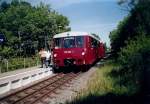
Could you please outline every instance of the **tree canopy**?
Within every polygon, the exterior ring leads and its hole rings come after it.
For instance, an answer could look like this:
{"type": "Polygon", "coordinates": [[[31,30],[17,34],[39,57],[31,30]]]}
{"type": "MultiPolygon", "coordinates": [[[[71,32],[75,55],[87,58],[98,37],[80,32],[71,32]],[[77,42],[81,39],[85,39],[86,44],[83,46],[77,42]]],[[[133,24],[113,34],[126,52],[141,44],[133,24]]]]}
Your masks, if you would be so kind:
{"type": "Polygon", "coordinates": [[[126,46],[128,44],[126,44],[128,40],[133,39],[135,39],[133,38],[139,35],[145,34],[146,35],[150,35],[150,11],[149,13],[150,9],[150,1],[148,0],[119,0],[119,4],[122,5],[128,4],[128,8],[130,8],[129,11],[130,9],[128,16],[124,18],[124,20],[120,22],[117,29],[112,31],[110,34],[111,44],[112,49],[115,53],[119,52],[121,48],[126,46]]]}
{"type": "Polygon", "coordinates": [[[24,1],[14,0],[10,3],[3,2],[0,6],[0,33],[5,34],[7,41],[6,43],[1,45],[0,50],[0,52],[2,55],[7,57],[11,55],[15,55],[15,56],[21,53],[21,54],[26,55],[31,55],[35,53],[33,52],[41,47],[45,47],[45,46],[52,36],[60,32],[62,32],[70,30],[69,26],[69,22],[68,18],[62,15],[55,11],[56,10],[51,9],[49,5],[44,5],[42,2],[41,4],[37,6],[33,6],[29,3],[24,1]],[[10,55],[8,54],[9,52],[10,54],[10,55]]]}
{"type": "Polygon", "coordinates": [[[125,17],[123,21],[120,22],[117,28],[110,33],[111,45],[112,50],[114,53],[115,61],[120,65],[117,71],[115,72],[117,72],[116,77],[118,74],[121,78],[120,79],[120,83],[121,85],[130,86],[135,89],[135,88],[140,87],[139,92],[142,91],[146,94],[147,92],[149,95],[150,89],[149,91],[150,85],[150,80],[149,82],[150,76],[150,56],[150,18],[150,0],[120,0],[120,5],[124,5],[123,8],[126,6],[128,6],[129,13],[127,17],[125,17]],[[134,86],[134,87],[132,86],[133,84],[134,86]]]}

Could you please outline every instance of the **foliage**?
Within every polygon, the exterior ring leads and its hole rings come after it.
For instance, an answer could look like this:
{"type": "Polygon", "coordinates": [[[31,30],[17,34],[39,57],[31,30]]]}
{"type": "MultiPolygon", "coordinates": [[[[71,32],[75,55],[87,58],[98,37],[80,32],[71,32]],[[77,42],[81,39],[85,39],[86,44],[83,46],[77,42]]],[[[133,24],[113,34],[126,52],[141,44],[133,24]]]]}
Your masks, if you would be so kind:
{"type": "Polygon", "coordinates": [[[13,71],[14,70],[26,68],[36,66],[39,64],[39,58],[37,57],[32,58],[34,57],[21,58],[19,57],[20,58],[17,57],[15,58],[11,58],[7,60],[4,60],[0,61],[0,69],[2,70],[0,70],[3,74],[3,72],[13,71]]]}
{"type": "Polygon", "coordinates": [[[123,10],[129,11],[134,8],[136,4],[140,1],[142,0],[118,0],[118,4],[122,6],[123,8],[123,10]]]}
{"type": "Polygon", "coordinates": [[[150,37],[148,37],[144,35],[140,36],[139,36],[134,39],[135,40],[131,40],[127,43],[128,45],[126,47],[122,48],[120,53],[119,54],[119,61],[122,67],[120,70],[121,73],[119,73],[123,75],[121,76],[127,79],[125,80],[124,78],[124,83],[129,82],[128,78],[129,79],[131,79],[129,80],[133,82],[131,83],[138,83],[142,85],[143,84],[142,81],[143,83],[143,78],[146,77],[145,72],[147,72],[148,69],[149,71],[150,65],[149,67],[150,61],[150,37]]]}
{"type": "MultiPolygon", "coordinates": [[[[10,48],[14,54],[12,55],[28,55],[34,55],[36,50],[37,50],[41,47],[46,47],[47,43],[48,42],[49,42],[51,37],[57,33],[67,31],[71,28],[68,27],[69,23],[68,18],[58,13],[51,9],[49,5],[45,5],[41,3],[41,4],[35,7],[33,6],[31,6],[31,4],[27,2],[18,0],[14,0],[10,3],[3,2],[0,7],[0,33],[1,33],[5,34],[7,41],[4,45],[6,47],[10,48]]],[[[4,56],[3,54],[0,55],[4,56]]]]}
{"type": "Polygon", "coordinates": [[[127,37],[127,35],[121,33],[123,33],[127,30],[126,29],[128,26],[127,27],[128,23],[129,17],[125,17],[127,18],[123,18],[125,19],[119,23],[118,28],[114,30],[111,32],[109,37],[110,37],[111,44],[111,48],[114,53],[116,53],[121,50],[119,49],[126,44],[125,43],[124,41],[128,39],[126,39],[127,37]]]}
{"type": "Polygon", "coordinates": [[[126,46],[127,45],[126,42],[131,39],[132,39],[137,36],[143,34],[147,35],[148,37],[150,34],[150,18],[149,20],[150,16],[150,9],[149,4],[150,6],[150,1],[148,0],[127,0],[129,1],[125,3],[131,3],[133,7],[131,9],[129,14],[124,20],[119,23],[118,28],[110,33],[110,36],[112,49],[116,55],[120,50],[121,48],[126,46]],[[135,2],[133,3],[130,2],[135,2]]]}
{"type": "Polygon", "coordinates": [[[1,48],[0,46],[0,54],[7,58],[8,57],[12,55],[14,54],[11,52],[15,51],[11,48],[9,47],[5,47],[1,48]]]}
{"type": "Polygon", "coordinates": [[[150,80],[149,82],[150,76],[150,59],[150,32],[150,9],[149,4],[150,6],[150,1],[148,0],[126,0],[128,1],[122,0],[118,0],[120,1],[120,5],[125,5],[129,7],[129,12],[128,16],[124,18],[124,20],[120,22],[116,30],[114,30],[110,33],[111,45],[112,50],[114,53],[115,59],[118,59],[118,61],[117,61],[120,65],[120,67],[114,70],[113,74],[119,78],[120,78],[119,84],[127,86],[133,85],[133,88],[135,88],[134,86],[140,87],[141,92],[142,94],[146,92],[146,93],[150,93],[149,86],[150,88],[150,80]]]}

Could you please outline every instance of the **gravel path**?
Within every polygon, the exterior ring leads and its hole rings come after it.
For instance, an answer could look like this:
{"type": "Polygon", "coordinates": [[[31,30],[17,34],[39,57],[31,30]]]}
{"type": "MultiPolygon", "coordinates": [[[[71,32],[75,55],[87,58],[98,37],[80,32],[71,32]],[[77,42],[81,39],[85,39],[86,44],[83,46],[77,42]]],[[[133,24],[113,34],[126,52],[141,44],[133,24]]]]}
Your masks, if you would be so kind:
{"type": "Polygon", "coordinates": [[[66,101],[70,101],[74,98],[76,97],[77,93],[79,93],[79,91],[85,88],[89,79],[90,79],[90,76],[94,74],[93,73],[96,71],[96,67],[92,67],[89,71],[83,73],[76,78],[74,79],[70,82],[72,84],[68,85],[66,86],[68,87],[62,87],[62,89],[57,91],[56,93],[58,93],[53,95],[52,96],[52,97],[48,99],[45,100],[49,100],[49,104],[62,104],[66,102],[66,101]]]}

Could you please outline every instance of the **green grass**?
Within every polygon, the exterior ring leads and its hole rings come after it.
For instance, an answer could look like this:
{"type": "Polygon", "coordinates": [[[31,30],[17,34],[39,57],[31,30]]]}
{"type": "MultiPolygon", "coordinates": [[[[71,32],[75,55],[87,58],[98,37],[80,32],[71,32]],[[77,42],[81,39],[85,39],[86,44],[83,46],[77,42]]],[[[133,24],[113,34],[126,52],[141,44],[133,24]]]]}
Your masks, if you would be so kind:
{"type": "Polygon", "coordinates": [[[37,66],[37,63],[41,63],[40,62],[38,57],[33,58],[31,57],[25,58],[17,57],[19,58],[14,58],[8,59],[8,63],[5,61],[0,61],[0,68],[2,73],[6,72],[20,69],[25,68],[36,66],[37,66]]]}
{"type": "Polygon", "coordinates": [[[127,89],[124,87],[122,86],[121,88],[119,84],[118,85],[116,84],[117,80],[117,79],[111,77],[113,76],[108,75],[112,72],[111,71],[117,66],[111,63],[108,63],[106,64],[102,67],[97,69],[92,78],[88,81],[88,85],[87,89],[83,90],[82,93],[87,94],[85,95],[90,94],[102,95],[112,92],[116,94],[120,94],[127,93],[127,89]],[[84,93],[85,92],[87,93],[84,93]]]}
{"type": "Polygon", "coordinates": [[[117,64],[113,64],[113,63],[109,61],[110,62],[105,63],[103,67],[97,68],[96,72],[92,75],[92,77],[88,82],[87,88],[82,90],[78,93],[76,98],[71,102],[67,102],[67,104],[100,104],[98,103],[107,104],[118,104],[118,102],[124,104],[129,103],[128,101],[128,97],[137,91],[137,87],[136,89],[134,85],[133,87],[132,84],[128,86],[124,86],[119,84],[118,82],[120,79],[119,77],[115,77],[111,75],[111,72],[116,69],[117,66],[118,68],[117,64]],[[121,99],[125,101],[124,102],[120,101],[121,99]],[[111,103],[110,103],[106,101],[111,101],[111,103]],[[132,91],[133,90],[135,91],[132,91]]]}

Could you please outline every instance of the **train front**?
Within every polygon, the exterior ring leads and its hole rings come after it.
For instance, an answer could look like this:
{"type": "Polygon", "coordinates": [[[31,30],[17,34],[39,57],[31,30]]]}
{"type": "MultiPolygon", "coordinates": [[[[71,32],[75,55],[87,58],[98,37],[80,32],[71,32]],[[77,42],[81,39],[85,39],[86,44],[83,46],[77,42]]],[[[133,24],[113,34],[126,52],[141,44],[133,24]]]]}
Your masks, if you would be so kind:
{"type": "Polygon", "coordinates": [[[61,67],[77,66],[84,65],[86,64],[85,56],[86,54],[85,45],[86,47],[85,42],[85,36],[67,36],[65,37],[58,37],[54,38],[54,42],[53,57],[53,62],[54,68],[58,68],[57,69],[61,67]]]}

